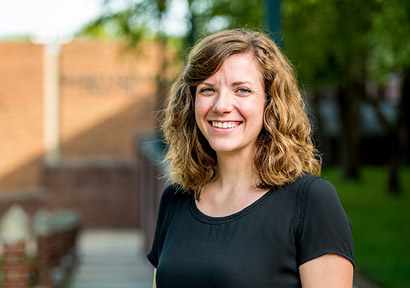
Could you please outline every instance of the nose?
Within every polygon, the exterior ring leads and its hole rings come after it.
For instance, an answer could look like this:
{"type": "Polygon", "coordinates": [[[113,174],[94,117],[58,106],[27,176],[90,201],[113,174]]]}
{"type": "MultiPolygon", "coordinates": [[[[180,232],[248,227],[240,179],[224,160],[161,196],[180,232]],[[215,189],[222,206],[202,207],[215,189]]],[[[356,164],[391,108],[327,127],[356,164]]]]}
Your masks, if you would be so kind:
{"type": "Polygon", "coordinates": [[[232,111],[233,107],[232,99],[232,95],[230,95],[229,91],[223,91],[221,90],[215,98],[215,100],[212,111],[219,114],[224,114],[229,113],[232,111]]]}

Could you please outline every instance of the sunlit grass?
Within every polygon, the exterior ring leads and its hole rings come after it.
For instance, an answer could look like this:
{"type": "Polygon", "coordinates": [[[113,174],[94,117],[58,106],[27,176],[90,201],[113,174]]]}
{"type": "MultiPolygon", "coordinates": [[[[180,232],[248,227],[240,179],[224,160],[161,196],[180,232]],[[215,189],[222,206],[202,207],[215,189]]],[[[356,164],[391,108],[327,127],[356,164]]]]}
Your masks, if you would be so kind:
{"type": "Polygon", "coordinates": [[[361,170],[361,180],[357,182],[346,182],[342,180],[340,169],[336,168],[326,168],[321,175],[332,182],[338,191],[339,196],[352,224],[355,249],[355,256],[356,268],[384,286],[391,287],[410,287],[410,168],[406,167],[401,169],[401,182],[403,190],[403,194],[399,196],[390,195],[386,192],[387,182],[387,167],[366,167],[361,170]]]}

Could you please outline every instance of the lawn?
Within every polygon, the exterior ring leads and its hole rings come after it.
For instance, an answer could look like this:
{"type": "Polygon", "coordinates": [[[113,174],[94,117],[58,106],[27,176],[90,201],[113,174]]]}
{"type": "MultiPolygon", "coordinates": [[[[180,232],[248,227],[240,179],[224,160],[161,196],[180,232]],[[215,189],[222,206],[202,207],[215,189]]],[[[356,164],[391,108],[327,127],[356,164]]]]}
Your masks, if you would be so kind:
{"type": "Polygon", "coordinates": [[[386,167],[366,167],[361,170],[361,180],[357,182],[343,182],[339,168],[328,168],[324,169],[322,176],[332,182],[337,190],[341,201],[352,224],[355,249],[355,261],[357,269],[385,287],[410,287],[410,171],[410,167],[403,168],[401,172],[401,181],[403,189],[403,194],[399,196],[390,195],[386,192],[387,172],[386,167]]]}

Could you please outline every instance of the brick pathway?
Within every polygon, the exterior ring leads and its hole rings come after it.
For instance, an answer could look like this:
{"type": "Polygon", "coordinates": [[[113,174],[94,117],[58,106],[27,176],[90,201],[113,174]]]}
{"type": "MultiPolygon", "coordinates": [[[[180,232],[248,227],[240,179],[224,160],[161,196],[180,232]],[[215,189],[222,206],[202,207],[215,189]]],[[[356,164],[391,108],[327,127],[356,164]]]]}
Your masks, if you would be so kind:
{"type": "Polygon", "coordinates": [[[79,264],[73,276],[71,283],[70,288],[152,288],[153,270],[152,266],[145,259],[145,255],[142,252],[142,234],[134,230],[86,230],[81,235],[79,241],[79,264]]]}

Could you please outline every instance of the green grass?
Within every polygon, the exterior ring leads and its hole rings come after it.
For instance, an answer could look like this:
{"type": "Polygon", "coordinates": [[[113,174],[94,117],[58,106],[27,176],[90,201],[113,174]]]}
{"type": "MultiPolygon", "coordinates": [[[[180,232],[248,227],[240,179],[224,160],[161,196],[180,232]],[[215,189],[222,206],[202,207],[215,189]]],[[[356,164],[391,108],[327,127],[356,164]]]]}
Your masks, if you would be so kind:
{"type": "Polygon", "coordinates": [[[361,180],[357,182],[346,182],[342,181],[340,168],[328,168],[323,171],[322,176],[332,182],[337,190],[341,201],[352,224],[354,241],[356,269],[364,273],[380,284],[386,287],[410,287],[410,167],[402,168],[400,177],[403,190],[403,194],[399,196],[390,195],[386,192],[387,180],[387,169],[383,167],[366,167],[361,170],[361,180]]]}

